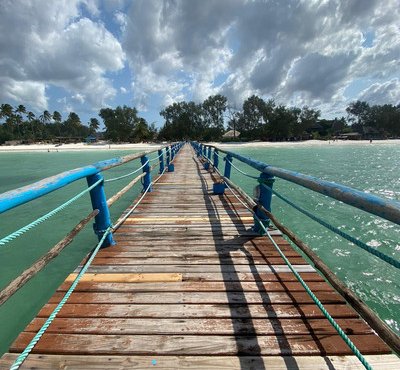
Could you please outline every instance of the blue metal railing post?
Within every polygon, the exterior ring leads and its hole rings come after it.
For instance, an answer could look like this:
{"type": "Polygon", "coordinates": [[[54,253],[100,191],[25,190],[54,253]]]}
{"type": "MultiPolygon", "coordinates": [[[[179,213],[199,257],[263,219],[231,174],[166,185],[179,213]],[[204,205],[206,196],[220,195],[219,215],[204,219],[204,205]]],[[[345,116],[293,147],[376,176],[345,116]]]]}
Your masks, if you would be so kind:
{"type": "Polygon", "coordinates": [[[205,158],[206,155],[206,151],[207,149],[205,145],[203,145],[203,152],[202,153],[205,158]]]}
{"type": "Polygon", "coordinates": [[[164,169],[164,162],[163,149],[159,149],[158,151],[159,159],[159,172],[160,174],[163,173],[164,169]]]}
{"type": "Polygon", "coordinates": [[[168,168],[169,165],[171,160],[170,153],[170,149],[168,145],[166,148],[166,164],[168,168]]]}
{"type": "MultiPolygon", "coordinates": [[[[271,212],[272,191],[271,191],[274,181],[274,177],[265,173],[261,173],[258,179],[259,184],[264,184],[268,187],[258,185],[257,190],[258,188],[258,197],[257,201],[267,210],[271,212]]],[[[260,219],[262,224],[267,228],[268,228],[270,220],[258,207],[255,210],[256,216],[260,219]]],[[[254,216],[254,223],[253,230],[261,234],[265,234],[264,230],[260,227],[260,223],[254,216]]]]}
{"type": "Polygon", "coordinates": [[[170,148],[171,156],[171,162],[174,158],[175,154],[174,145],[171,145],[171,150],[170,148]]]}
{"type": "Polygon", "coordinates": [[[224,177],[230,179],[231,173],[231,168],[232,156],[230,154],[226,154],[228,155],[224,158],[225,162],[224,177]]]}
{"type": "MultiPolygon", "coordinates": [[[[104,181],[102,181],[90,191],[90,196],[93,210],[98,209],[99,213],[95,217],[95,222],[93,226],[95,232],[99,240],[101,240],[105,232],[112,224],[110,214],[104,189],[104,181]]],[[[103,176],[98,173],[86,177],[89,188],[95,183],[100,180],[104,180],[103,176]]],[[[109,233],[103,243],[102,248],[105,247],[116,244],[113,238],[112,233],[109,233]]]]}
{"type": "Polygon", "coordinates": [[[214,168],[218,169],[219,162],[218,151],[217,149],[214,149],[213,158],[213,164],[214,168]]]}
{"type": "Polygon", "coordinates": [[[144,193],[149,186],[148,192],[150,192],[152,191],[151,182],[152,181],[151,176],[151,170],[147,155],[145,155],[141,157],[141,164],[145,166],[143,168],[143,173],[147,173],[146,174],[144,177],[143,186],[143,188],[142,193],[143,191],[144,193]],[[147,165],[146,163],[147,161],[147,165]]]}
{"type": "Polygon", "coordinates": [[[208,151],[207,156],[209,161],[211,162],[211,147],[208,147],[208,151]]]}

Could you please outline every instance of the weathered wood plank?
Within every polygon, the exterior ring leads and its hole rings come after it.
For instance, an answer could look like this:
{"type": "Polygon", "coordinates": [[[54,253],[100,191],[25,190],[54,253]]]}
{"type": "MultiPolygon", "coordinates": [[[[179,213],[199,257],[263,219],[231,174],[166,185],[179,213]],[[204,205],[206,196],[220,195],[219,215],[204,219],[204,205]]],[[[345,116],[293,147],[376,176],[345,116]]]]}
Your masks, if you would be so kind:
{"type": "MultiPolygon", "coordinates": [[[[328,352],[332,355],[349,355],[353,353],[338,335],[312,335],[268,336],[212,336],[206,335],[202,336],[184,335],[170,336],[158,335],[98,335],[76,334],[59,334],[45,333],[31,353],[58,354],[132,354],[151,355],[155,353],[159,355],[244,355],[253,355],[257,353],[261,355],[324,355],[328,352]]],[[[364,354],[381,354],[390,353],[390,349],[375,335],[350,335],[351,340],[364,354]]],[[[10,352],[20,352],[25,348],[33,337],[34,333],[23,332],[10,347],[10,352]]]]}
{"type": "MultiPolygon", "coordinates": [[[[128,257],[120,257],[108,258],[98,257],[93,261],[92,266],[101,265],[152,265],[156,264],[161,265],[175,265],[179,264],[202,265],[218,265],[222,264],[227,265],[233,265],[235,266],[252,264],[257,265],[284,265],[285,261],[280,257],[251,257],[253,256],[245,257],[240,256],[238,257],[231,256],[225,257],[209,257],[205,256],[187,257],[181,256],[183,257],[165,257],[161,258],[155,257],[136,257],[132,258],[128,257]]],[[[307,262],[301,257],[287,257],[292,264],[301,265],[307,265],[307,262]]]]}
{"type": "MultiPolygon", "coordinates": [[[[242,283],[249,282],[297,282],[297,280],[293,273],[286,272],[280,273],[261,273],[257,275],[254,275],[250,273],[205,273],[187,272],[185,273],[181,273],[182,281],[189,282],[244,282],[242,283]]],[[[325,280],[315,272],[310,273],[301,273],[303,280],[307,282],[324,282],[325,280]]],[[[131,275],[131,274],[125,272],[122,276],[131,275]]],[[[69,286],[70,282],[63,284],[65,286],[69,286]]],[[[85,280],[86,273],[83,278],[85,280]]],[[[118,275],[120,274],[116,273],[114,274],[118,275]]],[[[113,280],[113,277],[109,278],[113,280]]]]}
{"type": "MultiPolygon", "coordinates": [[[[296,304],[313,303],[311,297],[305,292],[267,292],[258,293],[250,292],[230,292],[226,293],[216,292],[160,292],[157,294],[146,292],[135,293],[131,292],[74,292],[70,297],[68,301],[70,304],[75,303],[103,303],[112,302],[115,304],[154,304],[158,303],[171,304],[181,303],[184,304],[241,304],[245,305],[252,304],[281,304],[283,303],[296,304]]],[[[345,303],[344,299],[335,292],[318,291],[314,293],[322,303],[345,303]]],[[[57,303],[63,298],[63,293],[57,292],[50,298],[49,303],[57,303]]]]}
{"type": "MultiPolygon", "coordinates": [[[[116,304],[108,303],[85,304],[79,303],[73,304],[67,303],[56,317],[109,317],[132,318],[136,317],[159,318],[232,318],[260,318],[264,319],[271,318],[324,318],[322,312],[313,304],[296,304],[249,305],[233,304],[201,304],[201,308],[198,304],[116,304]]],[[[358,318],[358,314],[346,304],[325,304],[327,311],[335,318],[358,318]]],[[[48,317],[52,311],[56,306],[55,302],[54,304],[46,304],[38,314],[37,317],[48,317]]]]}
{"type": "MultiPolygon", "coordinates": [[[[147,247],[140,250],[133,248],[127,248],[124,250],[115,251],[110,248],[109,250],[103,249],[97,255],[102,258],[162,258],[208,258],[212,257],[223,258],[233,257],[231,258],[244,257],[255,258],[274,257],[278,257],[279,255],[278,251],[274,250],[258,249],[254,247],[242,248],[241,247],[237,248],[232,247],[211,249],[204,251],[188,251],[188,247],[181,248],[176,251],[165,251],[164,248],[160,252],[159,248],[153,250],[147,247]]],[[[293,250],[288,248],[285,254],[288,257],[301,257],[300,254],[293,250]]]]}
{"type": "MultiPolygon", "coordinates": [[[[160,272],[165,273],[176,273],[195,272],[206,273],[210,272],[213,273],[217,272],[228,273],[250,273],[257,275],[262,273],[283,272],[289,272],[291,271],[288,266],[284,265],[188,265],[184,264],[180,265],[157,265],[135,265],[123,266],[125,265],[115,266],[106,265],[90,266],[86,272],[99,273],[108,273],[112,272],[123,273],[156,273],[160,272]]],[[[314,268],[309,265],[294,265],[293,267],[299,272],[315,272],[314,268]]],[[[80,271],[79,267],[75,272],[80,271]]]]}
{"type": "MultiPolygon", "coordinates": [[[[172,278],[168,274],[158,277],[134,274],[85,274],[74,291],[79,292],[146,292],[229,292],[280,292],[284,291],[289,292],[294,292],[305,291],[300,283],[296,282],[265,282],[259,281],[258,283],[244,282],[179,282],[182,278],[182,274],[173,274],[172,278]]],[[[309,282],[308,284],[312,291],[334,291],[332,287],[325,282],[309,282]]],[[[58,291],[67,291],[76,275],[72,273],[58,289],[58,291]]]]}
{"type": "MultiPolygon", "coordinates": [[[[109,369],[132,369],[143,370],[154,366],[158,369],[167,370],[183,369],[212,370],[235,370],[244,369],[293,370],[333,370],[364,370],[365,368],[355,356],[266,356],[214,356],[210,357],[202,356],[164,356],[160,357],[150,356],[98,356],[60,355],[43,355],[31,354],[20,368],[21,370],[34,369],[79,369],[98,370],[104,368],[105,363],[109,369]]],[[[399,361],[396,355],[365,355],[367,360],[375,370],[398,370],[399,361]]],[[[0,369],[8,369],[17,357],[17,354],[6,353],[0,361],[0,369]]]]}
{"type": "MultiPolygon", "coordinates": [[[[148,319],[140,318],[135,319],[113,318],[56,318],[47,330],[46,333],[91,334],[124,334],[151,335],[155,334],[174,335],[270,335],[305,335],[309,334],[322,335],[333,335],[338,334],[327,319],[219,319],[212,318],[194,319],[148,319]]],[[[372,329],[360,319],[338,319],[338,324],[342,327],[346,334],[352,335],[373,333],[372,329]]],[[[36,318],[26,327],[25,332],[37,332],[45,322],[46,318],[36,318]]]]}

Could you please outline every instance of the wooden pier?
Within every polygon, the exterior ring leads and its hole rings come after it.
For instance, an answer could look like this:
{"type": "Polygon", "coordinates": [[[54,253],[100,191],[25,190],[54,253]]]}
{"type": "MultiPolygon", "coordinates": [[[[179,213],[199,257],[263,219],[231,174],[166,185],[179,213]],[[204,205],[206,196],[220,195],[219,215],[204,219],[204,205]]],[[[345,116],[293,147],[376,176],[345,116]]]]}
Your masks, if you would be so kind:
{"type": "MultiPolygon", "coordinates": [[[[228,189],[223,196],[212,195],[212,185],[219,176],[204,169],[190,146],[186,144],[175,159],[175,172],[166,173],[154,186],[135,211],[114,234],[117,245],[101,250],[72,295],[20,369],[108,369],[187,369],[360,369],[364,368],[290,271],[269,240],[252,232],[253,216],[228,189]]],[[[271,231],[274,238],[294,266],[329,312],[375,369],[398,369],[400,362],[388,347],[345,301],[277,231],[271,231]]],[[[0,369],[7,369],[28,344],[60,300],[76,275],[72,273],[33,320],[17,338],[0,361],[0,369]]]]}

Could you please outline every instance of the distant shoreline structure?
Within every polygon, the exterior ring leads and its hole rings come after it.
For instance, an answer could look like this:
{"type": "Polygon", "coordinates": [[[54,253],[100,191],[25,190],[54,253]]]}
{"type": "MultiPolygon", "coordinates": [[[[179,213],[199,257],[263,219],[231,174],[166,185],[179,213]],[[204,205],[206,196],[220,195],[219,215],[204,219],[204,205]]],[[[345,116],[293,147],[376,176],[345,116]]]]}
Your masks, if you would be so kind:
{"type": "MultiPolygon", "coordinates": [[[[47,152],[86,151],[131,150],[141,150],[154,149],[163,145],[163,143],[99,143],[93,144],[80,143],[76,144],[64,144],[60,145],[48,144],[5,145],[0,146],[0,152],[47,152]]],[[[339,145],[347,146],[348,145],[370,145],[393,144],[400,144],[400,139],[387,139],[383,140],[373,140],[372,143],[368,140],[317,140],[295,141],[273,142],[251,141],[253,142],[211,142],[207,143],[223,148],[253,148],[262,147],[266,148],[289,147],[303,147],[339,145]]]]}

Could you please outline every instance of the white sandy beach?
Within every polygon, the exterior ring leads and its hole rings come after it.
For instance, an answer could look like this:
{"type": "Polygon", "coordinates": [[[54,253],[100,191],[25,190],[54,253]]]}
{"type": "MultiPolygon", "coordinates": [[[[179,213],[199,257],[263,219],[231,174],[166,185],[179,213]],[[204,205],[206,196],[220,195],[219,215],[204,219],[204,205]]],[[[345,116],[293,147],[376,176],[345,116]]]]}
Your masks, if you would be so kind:
{"type": "MultiPolygon", "coordinates": [[[[134,144],[130,143],[114,144],[113,143],[109,144],[100,142],[101,143],[89,144],[84,143],[55,145],[53,144],[40,144],[0,146],[0,152],[35,152],[40,151],[45,152],[68,151],[81,151],[92,150],[96,151],[103,150],[153,150],[158,148],[167,144],[168,143],[138,143],[134,144]]],[[[327,141],[319,140],[313,140],[294,142],[238,142],[226,143],[214,142],[206,143],[225,149],[263,147],[301,147],[324,146],[333,145],[337,146],[342,145],[372,145],[393,144],[400,145],[400,139],[396,139],[392,140],[373,140],[371,144],[368,140],[358,140],[354,141],[346,140],[327,141]]]]}
{"type": "Polygon", "coordinates": [[[219,147],[222,149],[235,148],[241,148],[264,147],[301,147],[324,146],[328,146],[333,145],[337,146],[344,145],[371,145],[394,144],[400,144],[400,139],[394,139],[392,140],[373,140],[371,144],[369,140],[334,140],[336,141],[315,140],[284,142],[247,142],[239,143],[241,142],[224,143],[214,142],[209,144],[219,147]]]}

